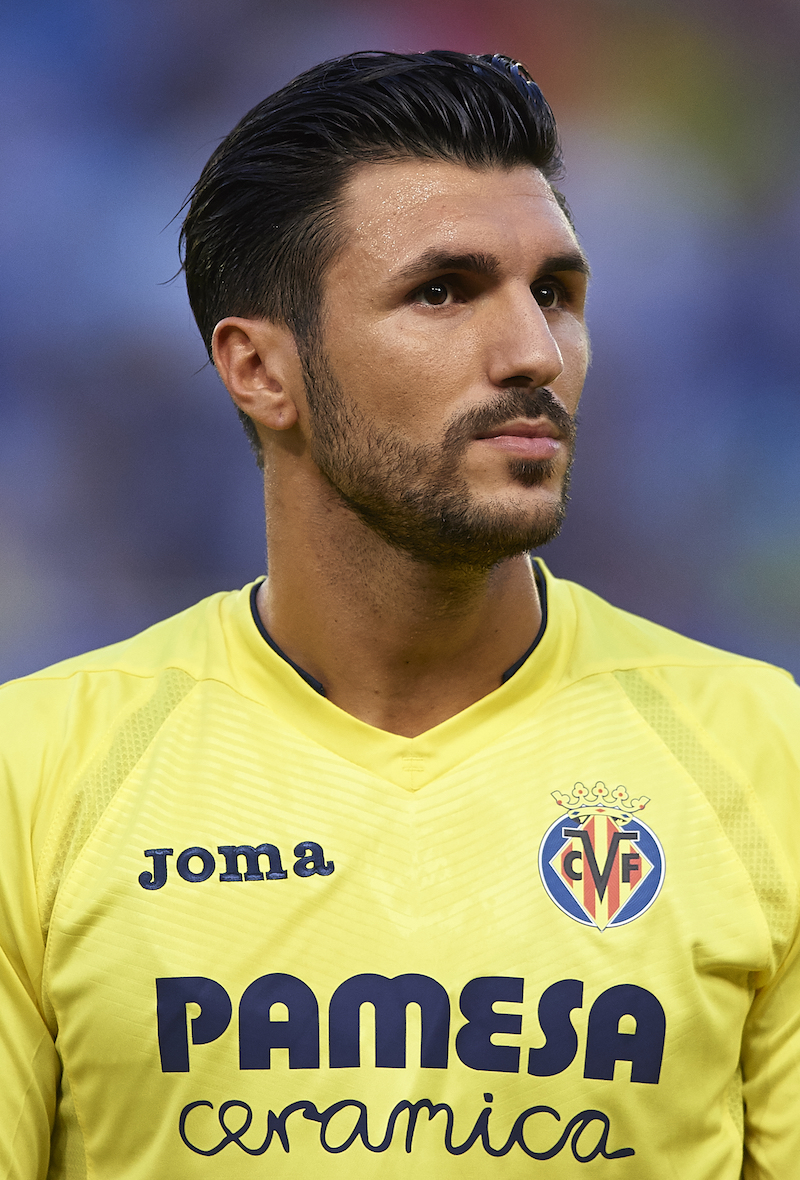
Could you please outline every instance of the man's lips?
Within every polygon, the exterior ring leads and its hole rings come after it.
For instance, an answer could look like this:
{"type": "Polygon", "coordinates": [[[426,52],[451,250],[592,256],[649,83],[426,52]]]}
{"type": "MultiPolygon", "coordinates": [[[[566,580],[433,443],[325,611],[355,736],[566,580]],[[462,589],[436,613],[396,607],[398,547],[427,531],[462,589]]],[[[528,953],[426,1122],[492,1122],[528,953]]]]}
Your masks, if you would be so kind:
{"type": "Polygon", "coordinates": [[[514,419],[490,430],[475,436],[475,441],[487,446],[504,451],[515,457],[540,460],[553,459],[560,452],[562,435],[558,428],[548,419],[540,417],[534,420],[524,419],[514,419]]]}

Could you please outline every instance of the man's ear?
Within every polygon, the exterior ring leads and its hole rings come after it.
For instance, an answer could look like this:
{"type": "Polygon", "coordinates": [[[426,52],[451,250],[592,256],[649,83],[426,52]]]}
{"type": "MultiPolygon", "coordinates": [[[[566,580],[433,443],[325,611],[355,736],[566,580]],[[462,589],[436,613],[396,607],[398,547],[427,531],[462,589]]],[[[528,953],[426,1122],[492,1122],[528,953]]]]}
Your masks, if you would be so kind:
{"type": "Polygon", "coordinates": [[[213,361],[236,406],[256,422],[272,430],[288,430],[298,421],[296,395],[303,387],[302,371],[293,335],[287,327],[269,320],[238,317],[228,317],[217,324],[213,334],[212,347],[213,361]]]}

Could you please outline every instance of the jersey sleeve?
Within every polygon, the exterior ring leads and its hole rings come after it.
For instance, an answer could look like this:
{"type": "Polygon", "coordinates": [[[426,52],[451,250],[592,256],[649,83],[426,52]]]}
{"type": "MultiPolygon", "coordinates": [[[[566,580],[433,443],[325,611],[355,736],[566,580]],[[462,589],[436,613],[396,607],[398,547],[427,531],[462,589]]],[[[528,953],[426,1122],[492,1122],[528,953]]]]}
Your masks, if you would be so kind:
{"type": "Polygon", "coordinates": [[[745,1121],[745,1147],[744,1180],[782,1180],[796,1174],[800,1155],[800,939],[796,938],[789,956],[774,979],[756,993],[745,1028],[742,1050],[742,1066],[745,1121]]]}
{"type": "Polygon", "coordinates": [[[0,1123],[0,1179],[5,1180],[36,1180],[47,1175],[50,1141],[60,1072],[52,1027],[48,1026],[43,1009],[41,986],[45,949],[37,900],[34,853],[37,814],[43,819],[39,790],[44,753],[38,745],[36,712],[24,717],[19,710],[23,695],[8,686],[0,692],[0,1123]]]}
{"type": "Polygon", "coordinates": [[[741,1055],[744,1109],[744,1180],[785,1180],[798,1174],[800,1155],[800,691],[788,675],[770,667],[752,665],[726,669],[724,693],[713,678],[694,671],[687,694],[685,670],[661,673],[672,689],[690,699],[698,722],[737,768],[740,778],[750,784],[763,832],[768,835],[780,873],[767,876],[765,859],[755,854],[755,841],[751,838],[739,852],[750,853],[749,871],[769,917],[775,955],[773,969],[752,980],[753,999],[743,1033],[741,1055]]]}
{"type": "Polygon", "coordinates": [[[112,738],[118,720],[149,696],[151,684],[149,677],[86,673],[72,660],[31,677],[0,687],[0,1180],[34,1180],[47,1176],[51,1161],[51,1139],[61,1089],[62,1071],[57,1046],[57,1016],[48,1001],[46,962],[48,911],[55,900],[68,846],[77,787],[86,767],[112,738]]]}
{"type": "Polygon", "coordinates": [[[786,859],[788,892],[795,918],[793,931],[774,976],[757,988],[743,1035],[742,1066],[745,1115],[745,1149],[744,1180],[782,1180],[797,1174],[800,1163],[800,908],[800,690],[785,677],[765,671],[756,675],[750,727],[745,728],[742,716],[740,733],[748,735],[738,758],[749,761],[749,777],[786,859]],[[755,726],[752,717],[762,718],[755,726]]]}

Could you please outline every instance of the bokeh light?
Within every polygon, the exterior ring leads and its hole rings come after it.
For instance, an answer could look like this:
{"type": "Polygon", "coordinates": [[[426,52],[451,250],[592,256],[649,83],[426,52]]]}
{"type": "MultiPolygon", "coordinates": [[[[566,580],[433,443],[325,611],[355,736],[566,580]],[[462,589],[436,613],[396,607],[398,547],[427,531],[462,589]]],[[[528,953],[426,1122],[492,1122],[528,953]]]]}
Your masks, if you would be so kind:
{"type": "Polygon", "coordinates": [[[524,60],[557,111],[567,160],[565,189],[596,274],[589,306],[595,358],[587,386],[570,516],[561,538],[543,553],[556,573],[577,579],[620,605],[697,637],[800,670],[800,274],[799,7],[791,0],[503,0],[343,2],[254,0],[27,0],[0,15],[0,90],[7,115],[2,131],[2,348],[0,356],[0,680],[125,636],[217,589],[236,587],[264,571],[260,478],[224,390],[206,361],[177,272],[177,212],[213,146],[251,105],[317,60],[357,49],[499,51],[524,60]]]}

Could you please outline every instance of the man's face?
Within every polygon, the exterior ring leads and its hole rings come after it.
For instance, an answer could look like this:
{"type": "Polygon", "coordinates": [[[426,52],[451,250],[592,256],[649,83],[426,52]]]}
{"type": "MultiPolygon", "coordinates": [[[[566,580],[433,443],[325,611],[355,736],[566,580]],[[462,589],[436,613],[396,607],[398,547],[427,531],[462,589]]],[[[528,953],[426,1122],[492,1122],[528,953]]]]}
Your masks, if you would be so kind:
{"type": "Polygon", "coordinates": [[[342,214],[346,243],[325,276],[320,331],[303,355],[307,383],[311,457],[344,503],[389,543],[426,562],[486,567],[552,539],[563,519],[574,440],[574,419],[589,359],[584,317],[586,266],[573,233],[540,172],[529,167],[478,170],[452,163],[411,160],[363,166],[346,186],[342,214]]]}

